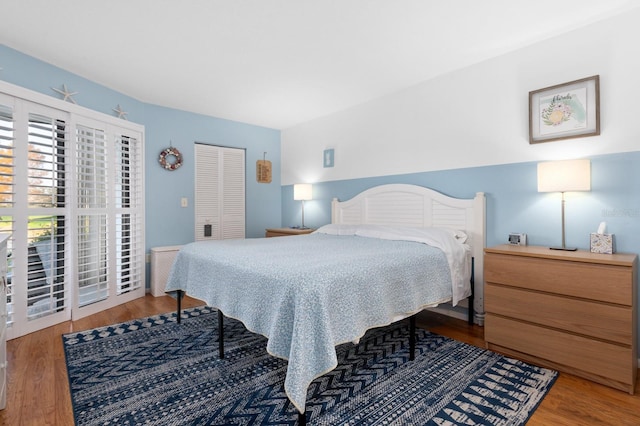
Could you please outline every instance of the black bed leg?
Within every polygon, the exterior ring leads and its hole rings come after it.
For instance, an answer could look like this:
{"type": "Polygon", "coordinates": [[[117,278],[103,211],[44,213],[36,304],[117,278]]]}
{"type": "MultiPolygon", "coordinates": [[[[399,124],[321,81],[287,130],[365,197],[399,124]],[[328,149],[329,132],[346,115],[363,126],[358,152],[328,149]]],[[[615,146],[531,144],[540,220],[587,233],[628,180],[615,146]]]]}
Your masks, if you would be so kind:
{"type": "Polygon", "coordinates": [[[223,325],[224,317],[223,313],[219,310],[218,311],[218,321],[219,349],[219,357],[220,359],[224,359],[224,332],[223,325]]]}
{"type": "Polygon", "coordinates": [[[298,425],[301,426],[306,426],[306,413],[298,413],[298,425]]]}
{"type": "Polygon", "coordinates": [[[177,323],[180,324],[181,322],[181,303],[182,299],[184,296],[184,291],[182,290],[177,290],[176,292],[177,306],[177,323]]]}
{"type": "Polygon", "coordinates": [[[470,282],[471,294],[469,298],[468,317],[468,324],[473,326],[474,322],[474,294],[475,290],[474,285],[474,256],[471,259],[471,273],[470,282]]]}
{"type": "Polygon", "coordinates": [[[409,360],[412,361],[415,359],[415,351],[416,339],[415,335],[416,331],[416,316],[415,314],[410,317],[409,332],[410,333],[409,340],[409,348],[410,352],[409,356],[409,360]]]}

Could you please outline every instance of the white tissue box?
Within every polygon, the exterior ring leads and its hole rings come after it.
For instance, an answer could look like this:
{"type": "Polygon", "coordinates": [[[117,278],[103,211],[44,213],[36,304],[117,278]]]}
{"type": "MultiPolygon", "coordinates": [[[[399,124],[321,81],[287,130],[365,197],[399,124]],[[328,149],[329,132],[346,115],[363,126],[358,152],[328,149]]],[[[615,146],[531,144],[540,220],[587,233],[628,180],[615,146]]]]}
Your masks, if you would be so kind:
{"type": "Polygon", "coordinates": [[[596,253],[613,254],[615,251],[613,241],[614,243],[614,234],[606,234],[590,233],[590,252],[596,253]]]}

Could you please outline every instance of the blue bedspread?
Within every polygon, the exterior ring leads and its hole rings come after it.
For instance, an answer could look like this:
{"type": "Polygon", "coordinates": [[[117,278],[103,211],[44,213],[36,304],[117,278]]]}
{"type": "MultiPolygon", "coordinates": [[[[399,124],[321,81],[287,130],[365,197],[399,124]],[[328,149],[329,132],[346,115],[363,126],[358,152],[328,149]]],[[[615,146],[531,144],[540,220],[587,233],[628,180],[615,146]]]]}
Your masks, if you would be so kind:
{"type": "Polygon", "coordinates": [[[418,242],[386,240],[366,237],[313,234],[279,238],[211,241],[188,244],[178,253],[167,283],[166,291],[180,289],[222,311],[225,315],[242,321],[248,329],[268,337],[267,350],[271,355],[289,360],[285,388],[289,398],[299,411],[304,412],[307,389],[313,379],[335,368],[337,364],[335,345],[356,340],[371,328],[391,323],[395,318],[416,313],[426,306],[452,299],[452,279],[445,254],[439,249],[418,242]]]}

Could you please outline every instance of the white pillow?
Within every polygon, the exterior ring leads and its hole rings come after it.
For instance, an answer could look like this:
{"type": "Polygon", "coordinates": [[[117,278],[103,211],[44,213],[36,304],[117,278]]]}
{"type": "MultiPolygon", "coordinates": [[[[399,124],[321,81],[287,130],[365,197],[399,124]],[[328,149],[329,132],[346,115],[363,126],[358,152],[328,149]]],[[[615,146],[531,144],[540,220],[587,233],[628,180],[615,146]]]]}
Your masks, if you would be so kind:
{"type": "Polygon", "coordinates": [[[360,225],[338,224],[329,224],[321,227],[317,229],[314,233],[318,233],[332,235],[355,235],[360,225]]]}
{"type": "Polygon", "coordinates": [[[463,244],[468,240],[468,236],[464,231],[458,230],[451,230],[454,237],[459,243],[463,244]]]}

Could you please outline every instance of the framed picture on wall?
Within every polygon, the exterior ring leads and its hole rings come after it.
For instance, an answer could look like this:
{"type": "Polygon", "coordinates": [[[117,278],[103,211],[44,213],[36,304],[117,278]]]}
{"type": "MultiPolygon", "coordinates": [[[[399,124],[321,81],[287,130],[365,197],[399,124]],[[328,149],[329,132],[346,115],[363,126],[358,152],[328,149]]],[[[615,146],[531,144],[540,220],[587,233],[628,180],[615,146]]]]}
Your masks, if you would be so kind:
{"type": "Polygon", "coordinates": [[[600,135],[599,88],[599,75],[589,77],[529,92],[529,140],[530,144],[573,138],[600,135]]]}

